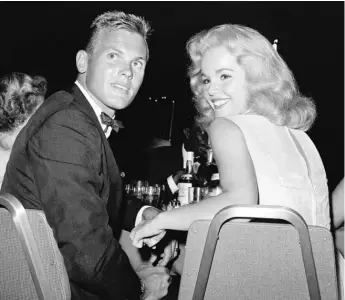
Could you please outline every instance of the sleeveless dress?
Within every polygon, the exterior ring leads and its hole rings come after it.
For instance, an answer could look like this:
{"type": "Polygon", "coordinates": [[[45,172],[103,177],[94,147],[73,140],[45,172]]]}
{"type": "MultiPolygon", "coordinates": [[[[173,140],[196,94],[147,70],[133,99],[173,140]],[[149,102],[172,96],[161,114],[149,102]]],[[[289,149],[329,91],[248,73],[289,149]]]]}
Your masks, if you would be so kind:
{"type": "MultiPolygon", "coordinates": [[[[326,174],[320,155],[314,144],[306,133],[300,130],[291,129],[284,126],[277,126],[264,117],[257,115],[240,115],[227,118],[234,122],[242,131],[250,154],[253,162],[258,184],[259,198],[259,204],[266,205],[279,205],[288,207],[293,209],[302,215],[308,225],[323,226],[330,230],[330,214],[329,195],[326,174]]],[[[344,277],[344,259],[338,250],[336,260],[338,275],[338,281],[339,299],[344,299],[344,289],[343,285],[344,277]]]]}
{"type": "Polygon", "coordinates": [[[275,125],[263,116],[255,115],[239,115],[227,118],[234,122],[242,131],[250,154],[253,162],[258,184],[259,198],[259,204],[266,205],[279,205],[288,207],[293,209],[300,213],[307,223],[311,225],[323,226],[330,230],[330,213],[329,198],[326,174],[321,158],[315,146],[306,133],[300,130],[289,129],[288,127],[275,125]]]}

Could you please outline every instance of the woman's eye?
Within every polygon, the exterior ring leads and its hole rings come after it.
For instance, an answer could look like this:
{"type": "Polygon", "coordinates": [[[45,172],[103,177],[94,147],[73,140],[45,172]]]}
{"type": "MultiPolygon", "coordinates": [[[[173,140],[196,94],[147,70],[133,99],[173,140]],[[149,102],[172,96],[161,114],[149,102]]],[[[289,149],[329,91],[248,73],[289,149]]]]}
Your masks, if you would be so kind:
{"type": "Polygon", "coordinates": [[[230,75],[226,74],[222,74],[221,77],[222,81],[223,80],[233,77],[230,75]]]}
{"type": "Polygon", "coordinates": [[[114,59],[117,58],[118,55],[117,54],[113,52],[114,53],[109,53],[108,56],[110,59],[114,59]]]}
{"type": "Polygon", "coordinates": [[[202,79],[202,84],[206,85],[207,84],[210,82],[209,79],[202,79]]]}

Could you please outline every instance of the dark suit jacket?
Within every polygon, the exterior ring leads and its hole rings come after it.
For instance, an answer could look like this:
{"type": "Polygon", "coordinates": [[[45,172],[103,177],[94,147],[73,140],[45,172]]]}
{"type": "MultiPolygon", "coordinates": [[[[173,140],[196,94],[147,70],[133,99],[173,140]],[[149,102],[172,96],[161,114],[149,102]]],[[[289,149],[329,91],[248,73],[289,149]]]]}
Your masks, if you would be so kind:
{"type": "MultiPolygon", "coordinates": [[[[94,111],[77,86],[74,85],[71,92],[61,91],[54,94],[47,99],[32,117],[16,139],[7,168],[1,191],[11,193],[21,201],[25,208],[39,209],[44,211],[48,222],[52,228],[60,250],[64,258],[71,285],[73,299],[139,299],[140,291],[140,281],[131,267],[128,258],[113,235],[113,231],[109,224],[109,217],[113,225],[118,223],[120,209],[122,202],[122,186],[118,168],[111,150],[94,111]]],[[[143,204],[133,198],[128,200],[124,209],[124,229],[131,230],[137,213],[143,204]]]]}

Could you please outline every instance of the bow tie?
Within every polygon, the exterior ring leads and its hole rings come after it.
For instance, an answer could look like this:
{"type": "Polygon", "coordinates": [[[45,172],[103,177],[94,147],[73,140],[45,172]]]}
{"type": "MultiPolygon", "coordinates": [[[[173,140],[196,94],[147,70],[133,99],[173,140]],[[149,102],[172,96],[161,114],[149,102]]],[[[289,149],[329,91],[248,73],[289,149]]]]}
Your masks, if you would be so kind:
{"type": "Polygon", "coordinates": [[[113,119],[103,112],[101,114],[101,122],[106,125],[107,125],[106,129],[103,131],[106,132],[109,126],[114,130],[117,132],[118,132],[120,128],[124,128],[124,127],[121,121],[120,121],[113,119]]]}

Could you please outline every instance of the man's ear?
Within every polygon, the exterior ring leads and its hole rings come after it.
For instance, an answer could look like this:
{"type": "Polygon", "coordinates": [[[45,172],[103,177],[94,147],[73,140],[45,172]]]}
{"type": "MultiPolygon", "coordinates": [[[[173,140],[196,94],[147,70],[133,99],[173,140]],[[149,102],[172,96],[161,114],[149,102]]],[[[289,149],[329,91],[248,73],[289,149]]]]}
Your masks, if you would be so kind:
{"type": "Polygon", "coordinates": [[[76,56],[76,65],[79,72],[80,73],[82,74],[86,72],[87,71],[88,63],[88,55],[86,51],[82,50],[79,50],[76,56]]]}

